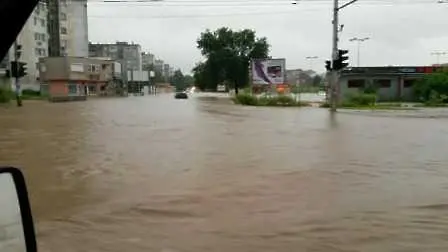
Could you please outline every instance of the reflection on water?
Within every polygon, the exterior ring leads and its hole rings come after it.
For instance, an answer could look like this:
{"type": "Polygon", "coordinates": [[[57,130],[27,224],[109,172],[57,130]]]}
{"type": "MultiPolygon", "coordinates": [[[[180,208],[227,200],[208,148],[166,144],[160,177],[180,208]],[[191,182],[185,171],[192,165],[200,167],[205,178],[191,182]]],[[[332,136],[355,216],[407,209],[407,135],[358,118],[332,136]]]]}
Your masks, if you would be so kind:
{"type": "Polygon", "coordinates": [[[62,104],[37,103],[18,109],[3,110],[0,118],[2,147],[0,151],[0,162],[23,167],[29,183],[33,209],[38,223],[38,241],[42,251],[235,251],[446,251],[448,247],[448,172],[446,168],[448,140],[447,120],[384,116],[371,116],[367,114],[338,113],[332,118],[327,110],[313,108],[291,109],[232,106],[223,99],[214,100],[204,99],[174,100],[170,94],[154,97],[134,97],[62,104]]]}

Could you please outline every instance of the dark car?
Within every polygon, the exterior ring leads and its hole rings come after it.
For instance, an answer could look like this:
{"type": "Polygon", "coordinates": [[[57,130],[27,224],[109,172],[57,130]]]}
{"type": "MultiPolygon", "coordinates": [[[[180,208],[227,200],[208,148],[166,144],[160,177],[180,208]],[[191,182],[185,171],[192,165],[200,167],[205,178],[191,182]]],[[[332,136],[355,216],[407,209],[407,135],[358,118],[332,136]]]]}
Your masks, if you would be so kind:
{"type": "Polygon", "coordinates": [[[188,99],[188,96],[186,92],[177,92],[175,95],[175,99],[188,99]]]}

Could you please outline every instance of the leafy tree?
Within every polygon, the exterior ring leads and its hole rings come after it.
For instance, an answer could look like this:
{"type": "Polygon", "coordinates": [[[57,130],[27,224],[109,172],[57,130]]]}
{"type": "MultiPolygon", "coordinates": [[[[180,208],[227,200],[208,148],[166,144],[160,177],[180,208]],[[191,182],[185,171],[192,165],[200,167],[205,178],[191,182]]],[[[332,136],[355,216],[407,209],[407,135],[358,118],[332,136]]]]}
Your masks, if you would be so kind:
{"type": "Polygon", "coordinates": [[[323,79],[321,75],[316,75],[313,77],[312,84],[314,86],[320,86],[323,79]]]}
{"type": "Polygon", "coordinates": [[[189,87],[194,85],[194,77],[190,75],[184,75],[184,83],[186,87],[189,87]]]}
{"type": "Polygon", "coordinates": [[[180,69],[176,69],[172,77],[170,79],[170,83],[176,87],[176,90],[184,90],[186,87],[183,73],[182,72],[180,69]]]}
{"type": "Polygon", "coordinates": [[[206,61],[197,65],[193,70],[196,83],[200,88],[207,88],[216,89],[217,85],[225,81],[232,84],[236,94],[238,94],[238,89],[243,87],[249,83],[249,68],[250,60],[254,58],[267,58],[269,51],[269,45],[265,37],[259,38],[256,37],[255,31],[248,29],[237,31],[233,31],[225,26],[214,31],[207,30],[201,34],[197,42],[197,47],[201,50],[201,54],[206,57],[206,61]]]}
{"type": "Polygon", "coordinates": [[[448,73],[444,73],[436,73],[425,75],[422,79],[415,82],[413,87],[415,95],[420,101],[431,104],[436,105],[436,103],[448,103],[448,73]]]}

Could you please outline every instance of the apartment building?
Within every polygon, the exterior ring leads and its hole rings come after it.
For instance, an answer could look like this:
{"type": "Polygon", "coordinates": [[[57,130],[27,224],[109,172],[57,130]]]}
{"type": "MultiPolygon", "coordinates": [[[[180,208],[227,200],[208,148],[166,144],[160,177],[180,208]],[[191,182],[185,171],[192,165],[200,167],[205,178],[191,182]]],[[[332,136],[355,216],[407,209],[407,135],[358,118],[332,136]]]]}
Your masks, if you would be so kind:
{"type": "Polygon", "coordinates": [[[142,53],[142,67],[147,68],[152,65],[154,65],[155,58],[154,54],[143,52],[142,53]]]}
{"type": "MultiPolygon", "coordinates": [[[[48,11],[47,4],[43,1],[38,3],[35,9],[25,24],[18,36],[17,41],[22,47],[21,51],[22,51],[19,61],[27,63],[27,76],[24,76],[21,80],[22,89],[26,89],[39,90],[40,87],[39,82],[38,59],[41,57],[46,57],[48,54],[48,42],[47,19],[48,11]]],[[[14,60],[14,46],[9,50],[9,54],[1,61],[0,68],[5,69],[9,69],[10,61],[14,60]]],[[[13,84],[8,77],[3,74],[0,77],[2,83],[9,85],[13,84]]]]}
{"type": "Polygon", "coordinates": [[[88,57],[89,53],[88,46],[89,46],[88,33],[87,1],[88,0],[60,0],[59,9],[59,16],[61,54],[66,56],[81,57],[88,57]]]}
{"type": "MultiPolygon", "coordinates": [[[[49,12],[47,1],[41,0],[38,4],[19,34],[16,41],[22,46],[22,53],[20,61],[27,63],[27,76],[21,78],[22,91],[24,89],[40,90],[39,70],[37,65],[40,57],[48,57],[49,47],[48,16],[49,12]]],[[[66,55],[84,57],[88,57],[88,31],[87,8],[87,0],[59,0],[59,16],[60,40],[62,55],[66,55]]],[[[7,55],[0,63],[0,83],[7,85],[13,84],[5,74],[3,69],[8,69],[10,61],[14,60],[14,51],[12,47],[7,55]]]]}
{"type": "Polygon", "coordinates": [[[141,45],[137,44],[125,42],[117,42],[112,44],[89,43],[89,57],[106,57],[119,62],[123,65],[123,69],[127,71],[133,70],[136,71],[142,71],[142,56],[141,45]]]}

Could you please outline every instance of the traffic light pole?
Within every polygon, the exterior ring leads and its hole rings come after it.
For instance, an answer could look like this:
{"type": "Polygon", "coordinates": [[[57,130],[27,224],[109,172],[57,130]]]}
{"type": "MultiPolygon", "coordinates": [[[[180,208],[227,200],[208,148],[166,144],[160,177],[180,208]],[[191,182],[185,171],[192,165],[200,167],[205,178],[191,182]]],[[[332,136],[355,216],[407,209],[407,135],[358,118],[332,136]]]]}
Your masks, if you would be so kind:
{"type": "Polygon", "coordinates": [[[340,6],[339,5],[339,0],[334,0],[333,13],[333,32],[332,55],[332,61],[331,84],[330,108],[330,111],[335,112],[337,111],[338,97],[339,75],[339,70],[335,68],[334,63],[338,60],[339,54],[338,44],[339,38],[338,39],[339,27],[339,11],[344,8],[358,1],[359,0],[352,0],[340,6]]]}
{"type": "Polygon", "coordinates": [[[331,72],[331,83],[330,88],[331,86],[330,105],[330,111],[335,112],[336,112],[337,108],[337,95],[338,75],[338,71],[334,69],[334,63],[338,58],[338,37],[339,21],[338,16],[339,8],[339,4],[338,0],[334,0],[333,15],[333,30],[332,53],[332,68],[333,68],[331,72]]]}
{"type": "MultiPolygon", "coordinates": [[[[22,106],[21,90],[19,78],[18,74],[17,75],[14,79],[15,79],[16,98],[17,106],[20,107],[22,106]]],[[[14,45],[14,59],[16,63],[17,61],[16,68],[16,73],[20,73],[19,72],[19,63],[18,63],[20,55],[18,49],[18,44],[17,40],[15,40],[14,45]]]]}

